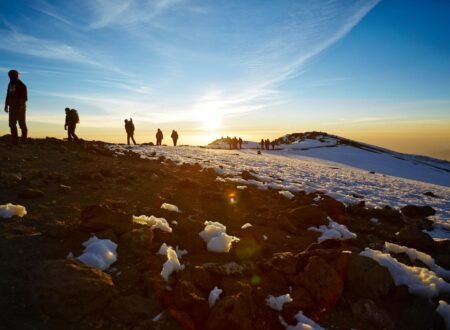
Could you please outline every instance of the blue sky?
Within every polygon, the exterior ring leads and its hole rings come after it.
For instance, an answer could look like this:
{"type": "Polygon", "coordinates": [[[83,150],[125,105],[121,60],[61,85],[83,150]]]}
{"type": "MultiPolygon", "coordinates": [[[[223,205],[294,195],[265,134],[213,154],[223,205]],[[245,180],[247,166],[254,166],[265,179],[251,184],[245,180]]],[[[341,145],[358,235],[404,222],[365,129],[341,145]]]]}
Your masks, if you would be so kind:
{"type": "Polygon", "coordinates": [[[28,118],[44,136],[44,128],[58,136],[64,108],[68,106],[79,109],[85,135],[107,132],[109,140],[121,139],[123,118],[133,116],[138,128],[150,137],[159,125],[164,129],[180,128],[195,141],[207,142],[211,135],[240,133],[252,137],[263,133],[273,138],[285,132],[318,129],[364,138],[354,132],[367,132],[367,126],[376,131],[389,124],[408,125],[410,135],[415,125],[432,128],[450,122],[450,2],[446,1],[354,0],[343,1],[249,0],[243,1],[147,0],[81,0],[77,1],[21,0],[10,1],[0,0],[0,85],[7,87],[7,69],[15,68],[22,72],[22,78],[29,88],[28,118]]]}

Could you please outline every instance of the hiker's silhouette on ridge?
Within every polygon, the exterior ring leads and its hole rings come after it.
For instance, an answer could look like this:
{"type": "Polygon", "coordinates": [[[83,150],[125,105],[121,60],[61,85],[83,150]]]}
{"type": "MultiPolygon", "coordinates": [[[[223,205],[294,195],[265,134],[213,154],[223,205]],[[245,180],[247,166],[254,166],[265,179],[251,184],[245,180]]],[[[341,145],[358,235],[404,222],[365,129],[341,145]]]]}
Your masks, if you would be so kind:
{"type": "Polygon", "coordinates": [[[260,148],[261,150],[264,149],[265,142],[264,139],[261,139],[260,144],[260,148]]]}
{"type": "Polygon", "coordinates": [[[71,142],[72,140],[77,141],[79,140],[78,136],[75,134],[76,126],[79,122],[79,116],[77,110],[66,107],[65,110],[66,117],[65,118],[65,122],[64,129],[67,130],[68,136],[68,141],[71,142]]]}
{"type": "Polygon", "coordinates": [[[17,122],[21,130],[22,142],[26,142],[28,132],[26,124],[26,103],[28,99],[27,88],[25,84],[19,79],[19,72],[16,70],[9,70],[8,75],[10,80],[7,91],[4,110],[7,114],[9,111],[9,125],[11,132],[12,138],[12,142],[17,145],[18,141],[18,137],[17,122]]]}
{"type": "Polygon", "coordinates": [[[124,120],[125,124],[125,128],[127,135],[127,144],[130,145],[130,138],[135,146],[137,143],[135,142],[134,135],[135,127],[131,117],[128,121],[127,119],[124,120]]]}
{"type": "Polygon", "coordinates": [[[267,139],[264,141],[265,149],[268,150],[270,149],[270,141],[271,140],[267,139]]]}
{"type": "Polygon", "coordinates": [[[173,130],[171,136],[171,137],[173,141],[173,145],[175,146],[177,145],[177,141],[179,137],[178,132],[175,130],[173,130]]]}
{"type": "Polygon", "coordinates": [[[156,144],[157,146],[161,146],[163,138],[163,134],[161,130],[158,128],[156,135],[156,144]]]}
{"type": "Polygon", "coordinates": [[[242,148],[243,141],[241,137],[238,138],[239,149],[243,149],[242,148]]]}

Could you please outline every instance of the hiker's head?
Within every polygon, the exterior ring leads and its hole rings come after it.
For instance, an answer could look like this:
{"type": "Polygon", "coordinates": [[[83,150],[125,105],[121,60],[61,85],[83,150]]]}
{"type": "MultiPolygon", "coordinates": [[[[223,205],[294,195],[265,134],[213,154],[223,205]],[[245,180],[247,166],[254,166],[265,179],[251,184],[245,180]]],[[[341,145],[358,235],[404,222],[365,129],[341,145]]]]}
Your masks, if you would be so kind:
{"type": "Polygon", "coordinates": [[[128,123],[128,120],[126,119],[123,121],[126,123],[128,123]]]}
{"type": "Polygon", "coordinates": [[[67,114],[70,110],[71,109],[66,107],[65,110],[65,111],[67,114]]]}
{"type": "Polygon", "coordinates": [[[8,73],[8,75],[11,81],[17,80],[19,77],[19,72],[16,70],[10,70],[8,73]]]}

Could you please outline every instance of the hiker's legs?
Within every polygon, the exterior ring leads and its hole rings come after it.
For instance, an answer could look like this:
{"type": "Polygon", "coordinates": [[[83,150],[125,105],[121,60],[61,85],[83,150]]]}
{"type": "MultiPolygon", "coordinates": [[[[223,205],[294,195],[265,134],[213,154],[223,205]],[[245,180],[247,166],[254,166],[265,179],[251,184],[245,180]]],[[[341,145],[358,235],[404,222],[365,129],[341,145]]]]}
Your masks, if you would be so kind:
{"type": "Polygon", "coordinates": [[[132,134],[131,137],[132,141],[134,145],[138,145],[137,144],[134,138],[134,134],[132,134]]]}
{"type": "Polygon", "coordinates": [[[130,134],[127,133],[127,145],[130,145],[130,136],[131,138],[130,134]]]}
{"type": "Polygon", "coordinates": [[[27,132],[28,134],[26,123],[26,109],[24,105],[23,107],[22,107],[18,109],[16,118],[19,124],[19,126],[21,130],[21,137],[23,142],[25,142],[27,138],[27,132]]]}
{"type": "Polygon", "coordinates": [[[11,133],[13,143],[17,143],[18,139],[17,122],[16,113],[13,108],[12,110],[10,107],[9,114],[9,125],[11,133]]]}

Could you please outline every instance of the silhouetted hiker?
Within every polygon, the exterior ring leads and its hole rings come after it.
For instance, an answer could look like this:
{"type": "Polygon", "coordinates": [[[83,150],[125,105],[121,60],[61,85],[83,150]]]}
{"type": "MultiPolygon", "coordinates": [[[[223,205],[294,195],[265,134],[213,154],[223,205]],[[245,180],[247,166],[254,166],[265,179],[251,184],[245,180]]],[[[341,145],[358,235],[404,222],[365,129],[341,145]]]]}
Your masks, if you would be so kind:
{"type": "Polygon", "coordinates": [[[272,150],[276,149],[275,148],[276,143],[274,139],[273,141],[271,141],[272,150]]]}
{"type": "Polygon", "coordinates": [[[265,147],[265,149],[268,150],[270,149],[270,143],[269,139],[267,139],[264,141],[265,147]]]}
{"type": "Polygon", "coordinates": [[[230,151],[232,148],[232,139],[231,138],[227,136],[226,141],[226,142],[229,146],[230,151]]]}
{"type": "Polygon", "coordinates": [[[76,126],[79,122],[79,118],[77,110],[73,109],[65,108],[65,113],[66,113],[64,129],[67,130],[68,134],[68,141],[70,142],[73,140],[78,142],[78,138],[76,134],[75,135],[76,126]]]}
{"type": "Polygon", "coordinates": [[[156,135],[156,144],[157,146],[161,146],[163,138],[163,134],[161,130],[158,128],[156,135]]]}
{"type": "Polygon", "coordinates": [[[260,143],[261,149],[261,150],[264,149],[265,142],[264,139],[261,139],[260,143]]]}
{"type": "Polygon", "coordinates": [[[243,149],[242,148],[243,141],[241,137],[239,137],[238,142],[239,145],[239,149],[243,149]]]}
{"type": "Polygon", "coordinates": [[[9,111],[9,125],[11,132],[12,138],[12,142],[17,145],[18,139],[17,122],[21,130],[21,134],[22,142],[26,142],[27,137],[26,114],[26,103],[28,99],[27,94],[27,88],[25,84],[19,79],[19,72],[16,70],[9,70],[8,75],[10,80],[7,91],[5,102],[5,107],[4,109],[7,114],[9,111]]]}
{"type": "Polygon", "coordinates": [[[130,138],[135,146],[136,145],[135,138],[134,140],[134,135],[135,127],[131,117],[130,120],[125,119],[125,128],[127,135],[127,144],[130,145],[130,138]]]}
{"type": "Polygon", "coordinates": [[[178,132],[174,130],[173,129],[171,136],[171,137],[173,141],[173,145],[175,146],[177,145],[177,141],[179,136],[178,137],[178,132]]]}
{"type": "Polygon", "coordinates": [[[237,149],[238,142],[238,138],[237,140],[236,135],[232,140],[232,147],[233,149],[237,149]]]}

